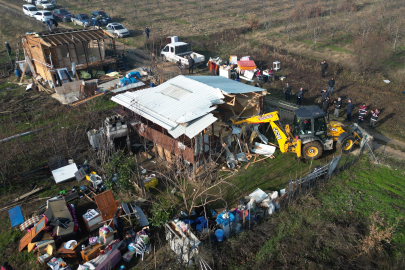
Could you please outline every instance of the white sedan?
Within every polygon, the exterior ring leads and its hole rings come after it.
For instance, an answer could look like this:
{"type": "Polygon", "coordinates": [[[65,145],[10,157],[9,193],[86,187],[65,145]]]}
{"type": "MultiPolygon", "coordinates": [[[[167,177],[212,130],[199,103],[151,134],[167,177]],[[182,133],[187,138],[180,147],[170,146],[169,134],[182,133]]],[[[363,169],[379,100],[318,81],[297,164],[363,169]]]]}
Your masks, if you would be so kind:
{"type": "Polygon", "coordinates": [[[34,16],[38,21],[46,22],[44,21],[47,20],[49,17],[49,19],[53,19],[53,16],[51,12],[46,10],[42,10],[37,12],[34,14],[34,16]]]}
{"type": "Polygon", "coordinates": [[[27,5],[23,5],[23,13],[28,16],[33,17],[34,17],[34,14],[39,11],[34,5],[26,4],[27,5]]]}

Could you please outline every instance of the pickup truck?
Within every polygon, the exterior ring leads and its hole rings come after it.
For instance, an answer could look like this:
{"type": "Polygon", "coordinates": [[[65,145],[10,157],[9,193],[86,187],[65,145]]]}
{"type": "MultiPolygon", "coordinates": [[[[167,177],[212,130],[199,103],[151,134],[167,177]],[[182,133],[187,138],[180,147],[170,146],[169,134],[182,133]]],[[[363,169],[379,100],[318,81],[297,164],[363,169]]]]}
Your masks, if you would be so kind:
{"type": "Polygon", "coordinates": [[[74,25],[89,26],[93,26],[94,22],[94,20],[90,18],[87,14],[79,14],[74,17],[71,18],[71,20],[74,24],[74,25]]]}
{"type": "Polygon", "coordinates": [[[196,65],[205,61],[205,56],[191,51],[191,49],[190,44],[182,42],[173,42],[175,43],[170,43],[165,46],[162,50],[161,53],[163,61],[169,61],[177,63],[179,61],[184,65],[188,65],[188,59],[190,55],[194,60],[196,65]]]}

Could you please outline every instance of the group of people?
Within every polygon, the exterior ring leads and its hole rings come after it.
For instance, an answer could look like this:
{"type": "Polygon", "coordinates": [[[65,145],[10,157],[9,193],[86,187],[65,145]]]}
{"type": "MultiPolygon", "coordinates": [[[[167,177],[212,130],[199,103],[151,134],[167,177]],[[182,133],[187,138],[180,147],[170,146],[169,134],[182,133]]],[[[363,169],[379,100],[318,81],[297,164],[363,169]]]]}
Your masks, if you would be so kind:
{"type": "MultiPolygon", "coordinates": [[[[290,82],[287,82],[284,88],[285,100],[287,101],[291,101],[291,95],[292,89],[289,83],[290,82]]],[[[296,94],[296,103],[299,107],[300,106],[302,105],[302,101],[304,97],[304,94],[302,86],[296,94]]]]}

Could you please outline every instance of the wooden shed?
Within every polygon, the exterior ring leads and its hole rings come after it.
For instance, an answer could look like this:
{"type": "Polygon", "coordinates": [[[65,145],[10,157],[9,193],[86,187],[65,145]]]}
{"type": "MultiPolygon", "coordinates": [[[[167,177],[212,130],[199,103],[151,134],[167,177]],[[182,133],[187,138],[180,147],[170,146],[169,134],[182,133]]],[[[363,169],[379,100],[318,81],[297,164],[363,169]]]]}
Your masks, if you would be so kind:
{"type": "Polygon", "coordinates": [[[52,32],[30,33],[21,37],[23,49],[27,60],[29,60],[37,73],[46,80],[52,81],[55,86],[57,76],[56,69],[66,68],[71,69],[74,62],[77,70],[102,69],[107,70],[111,68],[116,69],[117,56],[114,37],[107,32],[101,29],[57,29],[52,32]]]}

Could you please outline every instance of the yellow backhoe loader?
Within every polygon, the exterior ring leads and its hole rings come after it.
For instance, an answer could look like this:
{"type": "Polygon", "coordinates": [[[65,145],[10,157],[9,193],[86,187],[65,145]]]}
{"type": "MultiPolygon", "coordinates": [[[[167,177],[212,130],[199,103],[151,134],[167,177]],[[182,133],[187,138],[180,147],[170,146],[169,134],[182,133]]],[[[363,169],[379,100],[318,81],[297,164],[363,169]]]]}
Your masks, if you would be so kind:
{"type": "Polygon", "coordinates": [[[290,152],[296,153],[298,157],[302,156],[306,159],[318,159],[322,154],[323,150],[332,150],[335,141],[337,152],[349,153],[355,144],[359,144],[364,136],[366,135],[372,138],[369,134],[356,124],[350,127],[336,121],[326,121],[326,114],[317,106],[304,106],[294,111],[294,121],[292,127],[286,125],[284,131],[279,124],[279,116],[277,111],[272,112],[262,115],[240,120],[236,119],[231,119],[232,125],[249,124],[256,124],[269,123],[277,139],[281,153],[290,152]]]}

